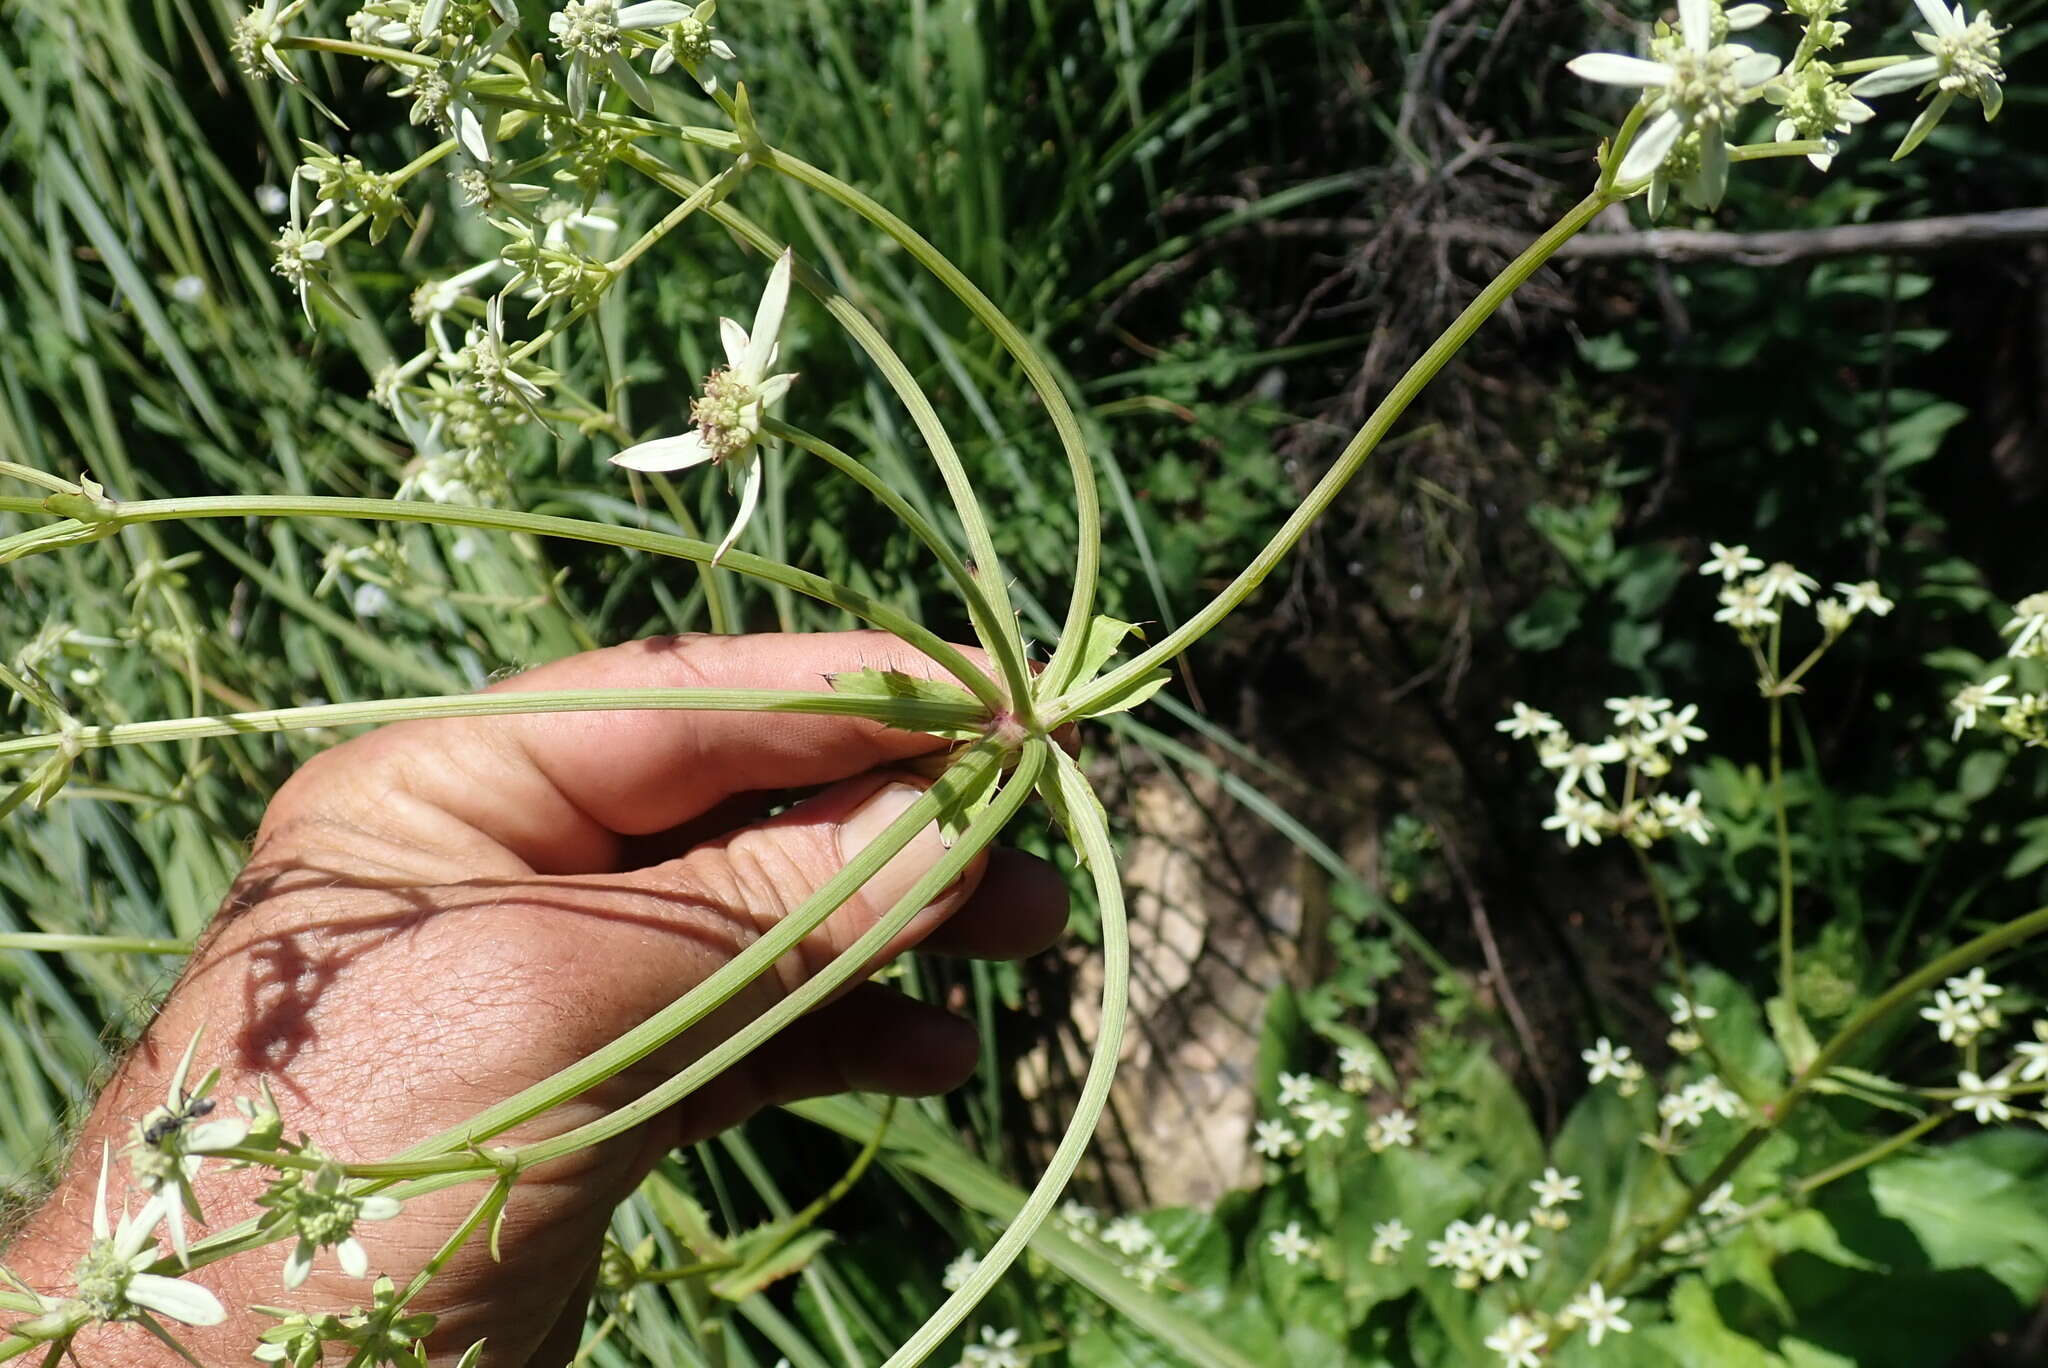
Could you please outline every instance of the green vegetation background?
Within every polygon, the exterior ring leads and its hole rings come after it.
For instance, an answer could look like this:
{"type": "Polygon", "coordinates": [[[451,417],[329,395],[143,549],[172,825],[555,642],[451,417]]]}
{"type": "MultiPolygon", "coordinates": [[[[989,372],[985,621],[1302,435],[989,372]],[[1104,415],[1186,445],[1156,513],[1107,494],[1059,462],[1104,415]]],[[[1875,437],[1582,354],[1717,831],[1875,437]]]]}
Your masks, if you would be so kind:
{"type": "MultiPolygon", "coordinates": [[[[1623,865],[1567,856],[1534,830],[1543,796],[1490,726],[1514,697],[1590,726],[1602,696],[1645,689],[1701,704],[1717,756],[1700,778],[1731,839],[1681,862],[1680,900],[1694,952],[1753,990],[1767,983],[1773,902],[1752,684],[1691,567],[1707,540],[1742,541],[1828,579],[1876,577],[1903,605],[1814,680],[1798,726],[1803,999],[1844,1013],[1891,972],[2043,899],[2048,859],[2042,766],[1949,739],[1943,699],[1993,649],[1999,604],[2044,587],[2044,255],[2040,245],[1770,265],[1564,264],[1489,329],[1286,572],[1189,662],[1171,714],[1105,748],[1134,773],[1228,771],[1240,799],[1290,813],[1331,847],[1377,843],[1378,864],[1317,876],[1338,912],[1307,959],[1330,970],[1301,994],[1307,1025],[1367,1028],[1409,1067],[1444,1066],[1433,978],[1387,931],[1401,917],[1464,972],[1484,969],[1466,904],[1481,892],[1536,1030],[1500,1053],[1516,1089],[1550,1119],[1580,1091],[1575,1049],[1593,1033],[1654,1037],[1654,923],[1623,865]]],[[[1560,70],[1574,52],[1626,42],[1597,5],[1286,0],[927,0],[864,6],[731,1],[719,16],[772,134],[909,217],[1046,345],[1080,392],[1107,468],[1109,612],[1171,624],[1249,554],[1412,353],[1504,256],[1494,234],[1534,229],[1579,193],[1611,108],[1560,70]]],[[[351,247],[353,320],[329,312],[310,333],[269,264],[258,186],[283,184],[300,136],[339,146],[335,130],[226,60],[223,0],[14,0],[0,32],[0,456],[149,497],[222,491],[390,494],[410,456],[365,396],[371,373],[413,343],[409,289],[469,262],[450,199],[372,252],[351,247]]],[[[724,593],[752,629],[847,627],[816,606],[608,552],[363,527],[249,522],[134,528],[113,541],[0,569],[0,653],[40,671],[83,719],[113,721],[471,688],[498,672],[645,633],[705,628],[705,593],[724,593]],[[374,618],[351,591],[374,581],[391,596],[374,618]]],[[[0,833],[0,928],[192,937],[209,917],[271,788],[327,736],[293,735],[96,755],[48,812],[16,814],[0,833]]],[[[1058,598],[1071,527],[1049,438],[1001,363],[941,293],[840,219],[763,183],[748,206],[873,310],[956,425],[1029,604],[1058,598]]],[[[2048,203],[2038,2],[2002,10],[2012,95],[1995,131],[1956,118],[1910,163],[1885,162],[1896,128],[1874,125],[1824,179],[1797,163],[1745,167],[1717,225],[1740,231],[1980,212],[2048,203]]],[[[0,955],[0,1174],[29,1191],[109,1045],[132,1032],[176,968],[173,958],[0,955]]],[[[744,313],[754,290],[741,255],[707,225],[667,241],[600,310],[602,349],[546,358],[640,431],[675,427],[720,313],[744,313]]],[[[971,1233],[940,1189],[896,1166],[843,1209],[855,1250],[889,1249],[902,1277],[878,1282],[844,1258],[746,1311],[752,1343],[881,1339],[934,1301],[939,1264],[971,1233]]],[[[850,492],[783,457],[760,534],[769,550],[964,628],[913,549],[850,492]]],[[[804,373],[792,405],[931,507],[932,480],[875,377],[801,312],[784,342],[804,373]]],[[[919,992],[967,991],[992,1031],[984,1086],[931,1111],[999,1167],[1031,1157],[1003,1057],[1033,1042],[1004,1009],[1037,1000],[1032,975],[919,967],[919,992]]],[[[670,1175],[736,1226],[827,1183],[845,1159],[780,1123],[706,1151],[670,1175]]],[[[525,507],[669,527],[725,517],[715,480],[690,483],[677,506],[637,508],[603,462],[607,438],[536,433],[514,478],[525,507]]],[[[403,107],[347,63],[301,59],[373,165],[410,142],[403,107]]],[[[681,1353],[648,1308],[599,1355],[681,1353]]],[[[2005,1324],[2021,1314],[2018,1274],[1964,1307],[2005,1324]]],[[[630,232],[660,210],[622,185],[609,203],[630,232]]],[[[1998,1160],[2014,1174],[2048,1163],[2033,1149],[1998,1160]]]]}

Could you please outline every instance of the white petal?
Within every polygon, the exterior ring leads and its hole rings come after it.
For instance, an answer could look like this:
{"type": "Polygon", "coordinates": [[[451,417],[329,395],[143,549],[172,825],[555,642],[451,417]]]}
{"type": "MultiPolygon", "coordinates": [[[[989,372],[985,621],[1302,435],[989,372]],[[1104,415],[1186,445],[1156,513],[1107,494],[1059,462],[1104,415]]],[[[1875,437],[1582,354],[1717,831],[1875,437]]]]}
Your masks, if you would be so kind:
{"type": "Polygon", "coordinates": [[[720,318],[721,339],[726,353],[728,365],[736,370],[742,369],[749,345],[749,336],[747,330],[731,318],[720,318]]]}
{"type": "Polygon", "coordinates": [[[1712,20],[1715,7],[1714,0],[1677,0],[1681,32],[1687,46],[1696,53],[1705,55],[1712,47],[1712,20]]]}
{"type": "Polygon", "coordinates": [[[352,1236],[338,1243],[335,1248],[338,1261],[343,1271],[351,1277],[360,1278],[366,1275],[368,1267],[367,1253],[358,1240],[352,1236]]]}
{"type": "Polygon", "coordinates": [[[1914,0],[1915,5],[1936,33],[1945,36],[1956,36],[1963,31],[1964,27],[1940,0],[1914,0]]]}
{"type": "Polygon", "coordinates": [[[632,102],[648,113],[655,113],[653,97],[638,69],[632,65],[626,52],[613,52],[607,59],[608,67],[618,85],[624,90],[632,102]]]}
{"type": "Polygon", "coordinates": [[[1683,123],[1677,112],[1668,110],[1641,128],[1616,175],[1621,182],[1633,182],[1649,175],[1662,165],[1682,131],[1683,123]]]}
{"type": "Polygon", "coordinates": [[[488,165],[491,160],[491,151],[485,135],[482,119],[474,108],[466,102],[459,102],[454,105],[451,111],[455,134],[460,145],[477,161],[488,165]]]}
{"type": "Polygon", "coordinates": [[[1939,71],[1939,61],[1930,57],[1910,61],[1878,70],[1856,80],[1849,88],[1853,95],[1885,95],[1913,89],[1936,76],[1939,71]]]}
{"type": "Polygon", "coordinates": [[[388,1220],[400,1214],[402,1207],[401,1200],[381,1193],[363,1197],[358,1200],[357,1216],[359,1220],[378,1221],[388,1220]]]}
{"type": "MultiPolygon", "coordinates": [[[[1817,169],[1824,172],[1829,170],[1834,156],[1833,152],[1808,153],[1808,161],[1817,169]]],[[[1831,142],[1827,145],[1831,148],[1835,145],[1831,142]]]]}
{"type": "Polygon", "coordinates": [[[1773,141],[1780,143],[1790,142],[1797,138],[1797,126],[1792,120],[1782,119],[1777,122],[1773,141]]]}
{"type": "Polygon", "coordinates": [[[1588,53],[1567,62],[1567,69],[1582,79],[1626,87],[1662,87],[1670,84],[1673,74],[1671,68],[1661,63],[1614,53],[1588,53]]]}
{"type": "Polygon", "coordinates": [[[1780,61],[1773,53],[1751,52],[1734,60],[1730,73],[1745,87],[1756,86],[1767,81],[1779,71],[1780,61]]]}
{"type": "Polygon", "coordinates": [[[789,294],[793,257],[793,250],[786,248],[777,260],[762,296],[751,331],[745,365],[740,368],[748,377],[756,382],[767,374],[783,319],[789,294]]]}
{"type": "Polygon", "coordinates": [[[777,403],[783,398],[797,377],[796,373],[783,373],[766,378],[756,389],[759,406],[764,409],[777,403]]]}
{"type": "Polygon", "coordinates": [[[203,1123],[194,1127],[185,1138],[186,1151],[196,1154],[239,1146],[248,1135],[249,1127],[247,1120],[239,1117],[229,1117],[203,1123]]]}
{"type": "Polygon", "coordinates": [[[616,11],[616,22],[619,30],[624,31],[662,27],[692,17],[692,7],[677,0],[640,0],[640,2],[626,5],[616,11]]]}
{"type": "Polygon", "coordinates": [[[650,73],[659,76],[665,73],[673,64],[675,60],[673,48],[665,45],[656,50],[650,62],[650,73]]]}
{"type": "Polygon", "coordinates": [[[1854,125],[1868,121],[1875,116],[1875,109],[1860,100],[1849,96],[1839,107],[1839,111],[1846,123],[1854,125]]]}
{"type": "Polygon", "coordinates": [[[1737,32],[1756,27],[1768,20],[1772,13],[1769,5],[1758,3],[1736,5],[1723,13],[1729,32],[1737,32]]]}
{"type": "Polygon", "coordinates": [[[734,544],[752,517],[757,507],[762,486],[764,462],[756,454],[750,457],[741,492],[741,502],[729,531],[715,552],[711,564],[716,565],[734,544]]]}
{"type": "Polygon", "coordinates": [[[301,1237],[288,1255],[284,1266],[283,1281],[288,1288],[297,1288],[305,1282],[311,1271],[315,1249],[311,1242],[301,1237]]]}
{"type": "Polygon", "coordinates": [[[189,1247],[184,1222],[184,1209],[182,1201],[173,1201],[167,1208],[166,1221],[169,1231],[171,1245],[182,1266],[189,1268],[189,1247]]]}
{"type": "Polygon", "coordinates": [[[130,1280],[126,1290],[128,1299],[134,1304],[187,1324],[198,1326],[218,1325],[226,1319],[225,1309],[213,1293],[198,1285],[177,1279],[137,1272],[130,1280]]]}
{"type": "Polygon", "coordinates": [[[610,462],[628,469],[646,472],[665,472],[690,468],[710,461],[713,454],[703,441],[700,433],[694,430],[678,436],[655,439],[634,445],[612,456],[610,462]]]}
{"type": "Polygon", "coordinates": [[[104,1240],[112,1237],[107,1207],[107,1185],[111,1160],[111,1145],[103,1141],[102,1161],[92,1222],[92,1229],[95,1239],[104,1240]]]}

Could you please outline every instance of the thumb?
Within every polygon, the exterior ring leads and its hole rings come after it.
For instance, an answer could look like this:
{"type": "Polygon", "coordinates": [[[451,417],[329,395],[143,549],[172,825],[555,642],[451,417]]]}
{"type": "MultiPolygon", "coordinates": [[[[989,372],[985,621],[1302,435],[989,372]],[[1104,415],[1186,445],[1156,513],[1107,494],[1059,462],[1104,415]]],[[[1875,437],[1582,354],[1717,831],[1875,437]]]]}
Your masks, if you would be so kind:
{"type": "MultiPolygon", "coordinates": [[[[749,941],[769,931],[868,847],[922,795],[927,783],[915,775],[887,772],[842,782],[769,819],[700,846],[678,859],[620,879],[722,916],[738,941],[749,941]]],[[[884,866],[775,966],[784,992],[794,989],[869,930],[944,858],[947,850],[936,821],[925,824],[884,866]]],[[[964,904],[979,883],[986,859],[978,855],[959,876],[917,915],[862,972],[869,972],[922,940],[964,904]]]]}

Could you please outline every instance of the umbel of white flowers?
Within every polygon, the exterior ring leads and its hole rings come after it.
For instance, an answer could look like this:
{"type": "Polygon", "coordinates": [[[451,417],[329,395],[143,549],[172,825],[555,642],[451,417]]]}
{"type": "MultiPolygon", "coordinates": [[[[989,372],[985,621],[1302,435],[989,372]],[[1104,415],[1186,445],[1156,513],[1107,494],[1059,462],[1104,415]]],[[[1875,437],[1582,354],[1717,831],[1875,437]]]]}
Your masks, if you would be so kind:
{"type": "Polygon", "coordinates": [[[1999,38],[2006,30],[1996,27],[1988,13],[1980,11],[1974,20],[1966,20],[1961,3],[1950,9],[1938,0],[1913,0],[1934,31],[1911,36],[1930,55],[1885,67],[1857,80],[1850,89],[1857,95],[1882,95],[1921,87],[1921,95],[1934,94],[1894,153],[1894,161],[1908,154],[1931,132],[1959,95],[1979,101],[1985,121],[1995,120],[2003,101],[1999,38]]]}
{"type": "MultiPolygon", "coordinates": [[[[1708,208],[1717,205],[1725,191],[1729,168],[1729,148],[1724,128],[1742,106],[1759,97],[1780,66],[1778,58],[1739,43],[1714,43],[1715,0],[1679,0],[1679,34],[1656,45],[1657,61],[1614,53],[1587,53],[1567,63],[1569,71],[1587,80],[1651,91],[1651,115],[1630,146],[1616,175],[1624,183],[1653,177],[1652,196],[1661,208],[1663,176],[1681,137],[1696,139],[1696,169],[1683,183],[1689,197],[1708,208]]],[[[1730,31],[1755,26],[1770,14],[1766,5],[1742,5],[1721,17],[1730,31]]]]}
{"type": "Polygon", "coordinates": [[[785,395],[796,377],[794,373],[770,374],[780,354],[777,338],[788,302],[793,256],[786,248],[773,267],[750,330],[729,318],[721,318],[721,335],[729,365],[711,373],[690,412],[696,428],[688,433],[642,442],[612,456],[612,464],[643,472],[673,472],[707,463],[725,467],[730,482],[740,490],[740,508],[713,558],[714,565],[737,540],[758,505],[763,475],[757,449],[766,410],[785,395]]]}
{"type": "Polygon", "coordinates": [[[218,1325],[226,1318],[225,1308],[208,1289],[180,1279],[144,1272],[161,1257],[156,1232],[169,1204],[165,1197],[152,1197],[132,1216],[124,1211],[117,1225],[110,1220],[107,1200],[112,1147],[104,1148],[92,1223],[93,1242],[75,1268],[75,1294],[69,1299],[40,1298],[43,1314],[10,1327],[14,1334],[33,1340],[62,1340],[88,1322],[140,1321],[163,1336],[151,1313],[196,1326],[218,1325]]]}

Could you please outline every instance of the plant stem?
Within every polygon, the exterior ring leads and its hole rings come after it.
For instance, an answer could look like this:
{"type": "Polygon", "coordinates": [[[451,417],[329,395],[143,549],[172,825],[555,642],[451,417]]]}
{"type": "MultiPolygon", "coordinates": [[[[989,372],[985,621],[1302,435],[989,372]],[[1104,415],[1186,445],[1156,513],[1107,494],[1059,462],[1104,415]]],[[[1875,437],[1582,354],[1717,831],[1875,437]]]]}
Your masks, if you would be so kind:
{"type": "MultiPolygon", "coordinates": [[[[1007,707],[1028,723],[1033,705],[1028,676],[1022,669],[1023,648],[1001,563],[986,519],[960,457],[933,404],[902,359],[860,309],[803,262],[797,262],[794,281],[812,294],[880,371],[922,436],[946,485],[967,538],[976,574],[982,581],[989,601],[1000,611],[994,620],[975,623],[982,644],[1002,666],[1012,697],[1007,707]]],[[[696,193],[698,185],[640,148],[629,145],[619,152],[619,162],[681,197],[696,193]]],[[[710,204],[706,212],[766,257],[778,256],[785,246],[728,204],[710,204]]],[[[738,151],[738,138],[727,134],[727,150],[738,151]]]]}
{"type": "Polygon", "coordinates": [[[1032,746],[1051,753],[1059,810],[1065,812],[1069,836],[1091,873],[1100,909],[1104,963],[1104,984],[1097,1037],[1072,1120],[1031,1194],[969,1277],[887,1361],[883,1368],[914,1368],[960,1325],[1010,1267],[1051,1214],[1090,1141],[1108,1096],[1120,1055],[1128,1003],[1130,944],[1120,871],[1104,814],[1077,763],[1065,751],[1037,740],[1032,746]]]}
{"type": "MultiPolygon", "coordinates": [[[[1795,930],[1793,918],[1793,871],[1788,806],[1784,788],[1783,727],[1784,695],[1768,686],[1768,737],[1772,798],[1778,861],[1778,960],[1779,991],[1795,1019],[1798,1012],[1795,973],[1795,930]]],[[[1768,673],[1773,686],[1779,681],[1782,639],[1782,617],[1772,623],[1768,643],[1768,673]]]]}
{"type": "MultiPolygon", "coordinates": [[[[88,524],[66,519],[0,539],[0,566],[24,556],[106,536],[124,526],[156,522],[239,517],[332,517],[470,527],[575,540],[703,563],[711,561],[714,549],[708,542],[640,529],[614,527],[585,520],[499,509],[436,504],[417,501],[303,495],[201,497],[123,502],[107,520],[88,524]]],[[[734,549],[719,562],[722,567],[774,583],[849,612],[917,647],[950,673],[994,713],[1009,707],[1001,690],[959,650],[896,609],[860,591],[794,567],[734,549]]]]}
{"type": "MultiPolygon", "coordinates": [[[[77,485],[37,469],[12,462],[0,461],[0,477],[9,477],[60,494],[77,494],[81,491],[77,485]]],[[[21,500],[32,508],[41,508],[40,500],[21,500]]],[[[16,502],[9,499],[10,506],[16,502]]]]}
{"type": "MultiPolygon", "coordinates": [[[[938,249],[911,226],[859,189],[778,148],[772,150],[763,165],[829,197],[880,229],[961,302],[1011,356],[1043,406],[1067,459],[1074,492],[1077,536],[1075,575],[1068,610],[1055,652],[1042,677],[1042,688],[1056,692],[1068,686],[1093,611],[1100,567],[1101,511],[1092,458],[1077,416],[1066,393],[1039,350],[1008,316],[938,249]]],[[[714,130],[681,129],[685,139],[714,130]]],[[[717,135],[722,142],[733,135],[717,135]]]]}
{"type": "Polygon", "coordinates": [[[56,933],[0,932],[0,951],[56,953],[98,952],[115,953],[179,955],[190,954],[193,944],[180,939],[122,936],[106,936],[56,933]]]}
{"type": "Polygon", "coordinates": [[[763,430],[820,459],[849,478],[874,497],[932,552],[968,604],[970,613],[992,614],[995,607],[989,603],[982,585],[941,532],[912,505],[859,460],[821,438],[777,419],[764,419],[763,430]]]}
{"type": "Polygon", "coordinates": [[[413,51],[341,39],[300,35],[282,35],[273,40],[276,48],[316,51],[361,58],[390,64],[423,67],[438,67],[441,63],[440,58],[413,51]]]}
{"type": "Polygon", "coordinates": [[[1499,274],[1400,378],[1326,473],[1257,556],[1222,591],[1178,629],[1119,668],[1047,704],[1047,726],[1056,726],[1091,713],[1143,674],[1172,660],[1218,625],[1258,587],[1344,489],[1417,396],[1492,314],[1564,244],[1620,196],[1597,190],[1578,203],[1499,274]]]}
{"type": "Polygon", "coordinates": [[[377,725],[409,720],[592,711],[686,710],[793,713],[864,717],[907,731],[970,729],[987,720],[980,708],[914,699],[882,699],[799,690],[631,689],[488,693],[432,696],[278,709],[82,728],[71,734],[43,733],[0,739],[0,758],[61,749],[69,742],[88,749],[317,728],[377,725]]]}
{"type": "Polygon", "coordinates": [[[1608,1276],[1598,1279],[1609,1287],[1623,1287],[1651,1255],[1716,1188],[1729,1179],[1764,1141],[1780,1127],[1814,1084],[1833,1070],[1868,1031],[1943,979],[1963,971],[2010,946],[2048,932],[2048,907],[2042,907],[1981,935],[1920,967],[1864,1006],[1825,1045],[1768,1109],[1766,1119],[1743,1134],[1704,1179],[1695,1184],[1673,1213],[1647,1233],[1627,1259],[1608,1276]]]}
{"type": "MultiPolygon", "coordinates": [[[[1028,799],[1052,743],[1036,737],[1024,748],[1016,771],[945,855],[884,915],[822,969],[758,1017],[688,1065],[678,1074],[623,1107],[557,1136],[514,1150],[512,1161],[522,1170],[600,1143],[644,1123],[685,1098],[829,998],[882,955],[887,946],[956,879],[1028,799]]],[[[946,774],[967,776],[959,790],[966,797],[996,760],[992,750],[982,749],[973,765],[964,760],[946,774]]],[[[685,1027],[722,1004],[726,998],[707,995],[703,1005],[685,1027]]],[[[733,993],[750,981],[736,978],[733,993]]],[[[857,892],[866,874],[849,891],[857,892]]]]}

